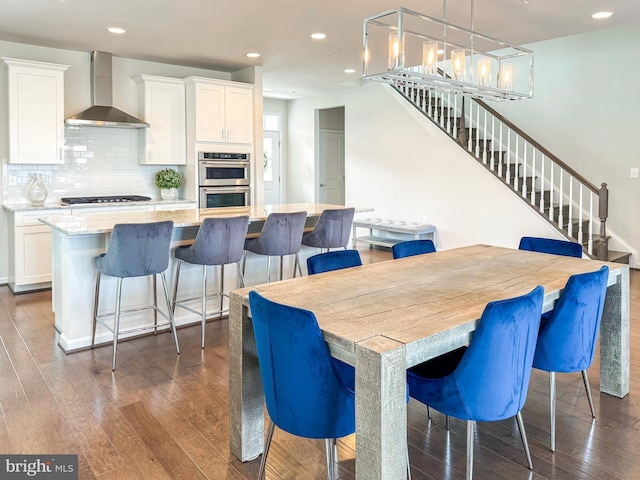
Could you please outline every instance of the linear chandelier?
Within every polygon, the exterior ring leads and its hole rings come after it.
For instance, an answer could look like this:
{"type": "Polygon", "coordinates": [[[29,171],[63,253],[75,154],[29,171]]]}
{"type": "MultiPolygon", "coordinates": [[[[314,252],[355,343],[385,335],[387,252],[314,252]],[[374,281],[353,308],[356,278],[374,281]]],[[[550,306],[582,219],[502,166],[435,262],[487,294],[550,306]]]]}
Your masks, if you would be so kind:
{"type": "Polygon", "coordinates": [[[533,52],[525,48],[507,43],[473,31],[474,0],[471,0],[471,29],[454,25],[446,21],[446,0],[443,0],[443,19],[435,18],[404,8],[392,9],[364,19],[363,39],[364,53],[363,78],[386,83],[401,87],[411,87],[449,93],[457,93],[476,98],[503,101],[531,98],[533,94],[533,52]]]}

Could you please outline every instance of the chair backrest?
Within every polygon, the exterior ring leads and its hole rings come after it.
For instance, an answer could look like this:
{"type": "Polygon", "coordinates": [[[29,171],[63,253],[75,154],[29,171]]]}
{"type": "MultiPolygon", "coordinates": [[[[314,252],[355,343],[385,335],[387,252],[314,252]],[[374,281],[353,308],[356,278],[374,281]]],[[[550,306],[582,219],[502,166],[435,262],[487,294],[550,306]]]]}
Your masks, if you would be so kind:
{"type": "Polygon", "coordinates": [[[437,252],[432,240],[426,239],[419,239],[417,240],[411,240],[398,243],[392,246],[392,255],[394,259],[397,259],[411,256],[437,252]]]}
{"type": "Polygon", "coordinates": [[[335,209],[328,209],[323,211],[314,229],[305,240],[305,244],[325,248],[332,248],[345,247],[348,242],[351,230],[355,209],[351,208],[335,209]]]}
{"type": "Polygon", "coordinates": [[[307,259],[307,266],[308,274],[311,275],[335,270],[349,268],[363,265],[358,250],[337,250],[335,251],[323,253],[312,256],[307,259]]]}
{"type": "Polygon", "coordinates": [[[299,252],[305,225],[307,213],[303,212],[285,213],[271,213],[267,218],[260,234],[253,246],[251,250],[257,253],[274,256],[295,254],[299,252]]]}
{"type": "Polygon", "coordinates": [[[609,270],[607,266],[602,266],[598,271],[573,275],[569,279],[551,314],[543,318],[539,334],[533,367],[548,371],[561,372],[576,372],[586,370],[593,361],[605,299],[609,270]]]}
{"type": "Polygon", "coordinates": [[[567,256],[579,258],[582,258],[583,249],[580,243],[553,239],[534,237],[522,237],[518,249],[523,250],[567,256]]]}
{"type": "Polygon", "coordinates": [[[335,368],[314,314],[310,311],[276,303],[263,297],[255,291],[249,293],[250,308],[265,399],[269,416],[278,427],[292,434],[309,438],[337,438],[354,433],[355,427],[354,392],[345,386],[335,368]]]}
{"type": "Polygon", "coordinates": [[[481,421],[495,421],[515,416],[522,408],[525,403],[540,322],[544,292],[543,287],[538,286],[528,294],[510,299],[490,302],[486,306],[468,347],[453,374],[460,389],[461,400],[464,404],[470,419],[481,421]]]}
{"type": "Polygon", "coordinates": [[[150,275],[163,272],[167,269],[170,255],[170,245],[173,226],[173,221],[164,221],[160,222],[135,224],[118,224],[114,225],[110,238],[107,251],[100,263],[100,271],[106,275],[118,277],[133,277],[150,275]]]}
{"type": "Polygon", "coordinates": [[[242,257],[249,220],[249,216],[240,216],[236,217],[205,218],[198,231],[195,241],[189,248],[193,263],[208,265],[222,265],[239,262],[242,257]]]}

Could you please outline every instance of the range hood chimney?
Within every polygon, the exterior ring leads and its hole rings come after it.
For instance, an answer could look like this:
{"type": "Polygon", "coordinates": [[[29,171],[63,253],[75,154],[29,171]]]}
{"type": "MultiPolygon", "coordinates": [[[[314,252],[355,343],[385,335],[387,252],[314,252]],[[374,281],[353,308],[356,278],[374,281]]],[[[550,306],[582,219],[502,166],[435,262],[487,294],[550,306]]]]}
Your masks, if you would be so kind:
{"type": "Polygon", "coordinates": [[[113,100],[112,77],[112,53],[93,51],[91,55],[91,84],[92,106],[85,110],[65,120],[66,125],[74,125],[108,127],[123,128],[148,128],[149,124],[112,106],[113,100]]]}

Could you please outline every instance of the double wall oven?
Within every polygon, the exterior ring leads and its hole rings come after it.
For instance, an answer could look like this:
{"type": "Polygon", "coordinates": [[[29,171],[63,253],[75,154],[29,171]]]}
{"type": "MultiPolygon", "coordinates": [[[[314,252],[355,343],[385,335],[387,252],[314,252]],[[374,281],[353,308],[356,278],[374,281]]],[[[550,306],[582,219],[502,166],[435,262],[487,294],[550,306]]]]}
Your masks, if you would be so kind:
{"type": "Polygon", "coordinates": [[[199,197],[199,208],[212,208],[238,206],[249,206],[251,193],[250,180],[250,152],[218,152],[198,151],[199,197]]]}

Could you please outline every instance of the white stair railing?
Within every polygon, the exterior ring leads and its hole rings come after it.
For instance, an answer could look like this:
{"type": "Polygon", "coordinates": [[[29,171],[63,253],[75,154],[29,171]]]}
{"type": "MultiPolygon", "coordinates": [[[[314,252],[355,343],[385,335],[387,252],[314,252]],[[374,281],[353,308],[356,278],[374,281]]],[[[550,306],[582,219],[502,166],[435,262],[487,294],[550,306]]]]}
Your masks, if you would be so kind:
{"type": "Polygon", "coordinates": [[[404,86],[395,88],[429,118],[507,185],[526,202],[542,215],[567,237],[581,243],[591,257],[606,258],[607,245],[606,224],[608,205],[608,193],[605,182],[598,188],[485,103],[459,94],[437,92],[404,86]],[[598,212],[594,211],[594,205],[598,205],[598,212]]]}

